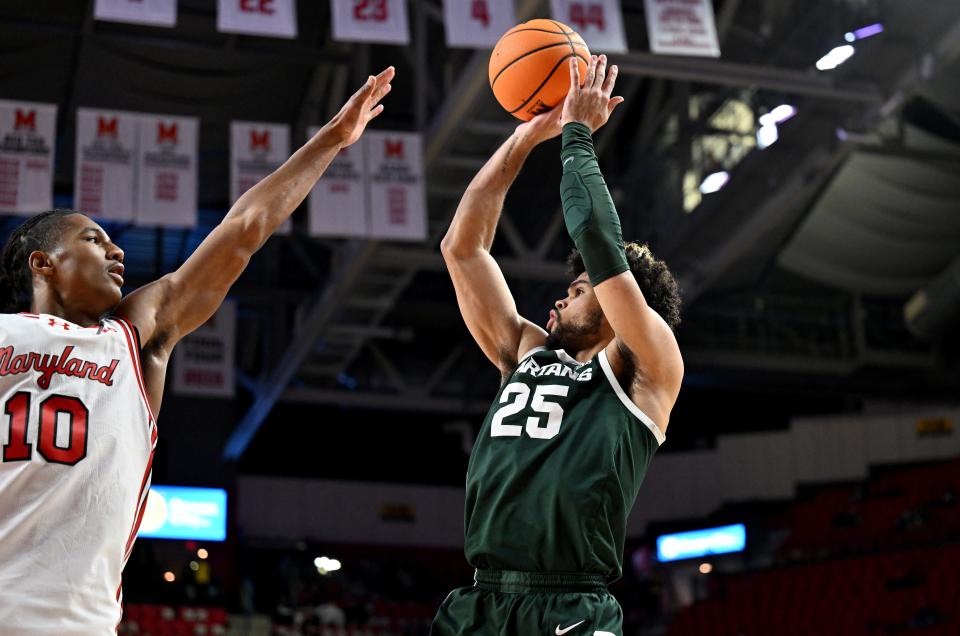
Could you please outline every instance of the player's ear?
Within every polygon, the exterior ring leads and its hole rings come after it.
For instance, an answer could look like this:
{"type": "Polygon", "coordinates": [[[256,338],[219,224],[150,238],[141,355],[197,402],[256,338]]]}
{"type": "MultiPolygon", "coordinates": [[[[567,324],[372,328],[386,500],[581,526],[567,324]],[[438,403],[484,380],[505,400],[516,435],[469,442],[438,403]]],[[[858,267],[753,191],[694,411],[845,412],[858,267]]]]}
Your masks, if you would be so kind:
{"type": "Polygon", "coordinates": [[[47,253],[39,250],[32,251],[28,258],[28,266],[33,274],[38,274],[42,276],[51,276],[55,269],[53,261],[47,253]]]}

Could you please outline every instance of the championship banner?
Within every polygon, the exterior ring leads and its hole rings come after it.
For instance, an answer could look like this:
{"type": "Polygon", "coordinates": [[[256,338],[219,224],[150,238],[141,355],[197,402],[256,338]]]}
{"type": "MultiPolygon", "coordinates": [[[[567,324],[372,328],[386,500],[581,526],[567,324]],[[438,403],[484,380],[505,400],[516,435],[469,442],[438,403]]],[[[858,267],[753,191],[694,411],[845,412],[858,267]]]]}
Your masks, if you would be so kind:
{"type": "Polygon", "coordinates": [[[95,0],[95,19],[99,20],[143,24],[158,26],[172,27],[176,26],[177,8],[177,0],[95,0]]]}
{"type": "Polygon", "coordinates": [[[422,161],[422,140],[420,134],[380,131],[367,131],[366,136],[366,160],[369,179],[370,223],[371,237],[375,239],[402,240],[426,240],[427,222],[422,161]]]}
{"type": "Polygon", "coordinates": [[[407,44],[410,40],[407,15],[406,0],[331,0],[331,9],[333,21],[333,40],[348,41],[407,44]]]}
{"type": "Polygon", "coordinates": [[[111,220],[133,222],[136,216],[136,190],[138,116],[132,113],[80,108],[77,113],[74,207],[92,216],[111,220]]]}
{"type": "MultiPolygon", "coordinates": [[[[290,127],[282,124],[255,122],[231,121],[230,164],[230,201],[235,202],[248,190],[265,177],[275,171],[290,156],[290,127]]],[[[292,226],[289,218],[275,232],[275,234],[289,234],[292,226]]]]}
{"type": "Polygon", "coordinates": [[[0,101],[0,136],[2,140],[0,147],[0,212],[30,215],[52,208],[53,166],[53,152],[57,106],[49,104],[22,102],[0,101]]]}
{"type": "MultiPolygon", "coordinates": [[[[313,236],[336,237],[369,237],[369,224],[366,164],[364,158],[364,150],[367,138],[373,131],[368,131],[359,141],[348,147],[341,149],[311,192],[308,203],[309,217],[309,234],[313,236]]],[[[320,128],[312,127],[307,131],[311,138],[320,128]]]]}
{"type": "Polygon", "coordinates": [[[711,0],[645,0],[645,5],[650,45],[653,53],[715,57],[721,56],[711,0]]]}
{"type": "Polygon", "coordinates": [[[481,48],[492,48],[503,34],[516,24],[514,0],[443,0],[446,41],[448,47],[481,48]]]}
{"type": "Polygon", "coordinates": [[[138,143],[138,201],[137,224],[147,226],[182,227],[195,227],[197,222],[197,161],[198,123],[197,118],[171,117],[149,114],[140,116],[138,143]]]}
{"type": "Polygon", "coordinates": [[[272,37],[297,38],[297,17],[295,0],[218,0],[217,30],[221,32],[240,33],[272,37]]]}
{"type": "Polygon", "coordinates": [[[234,376],[236,317],[236,302],[228,298],[208,321],[182,340],[174,350],[174,362],[173,389],[177,394],[220,397],[233,397],[235,393],[234,376]]]}
{"type": "Polygon", "coordinates": [[[551,12],[554,19],[563,23],[575,30],[584,40],[592,53],[626,53],[628,48],[623,23],[622,11],[618,0],[551,0],[551,12]]]}

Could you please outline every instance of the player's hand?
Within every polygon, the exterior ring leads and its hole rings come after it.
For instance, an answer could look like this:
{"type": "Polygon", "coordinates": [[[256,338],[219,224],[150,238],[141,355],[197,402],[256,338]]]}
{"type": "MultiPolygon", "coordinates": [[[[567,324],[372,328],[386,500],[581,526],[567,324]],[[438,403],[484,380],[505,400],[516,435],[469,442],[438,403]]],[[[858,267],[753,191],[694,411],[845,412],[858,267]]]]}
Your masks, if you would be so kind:
{"type": "Polygon", "coordinates": [[[561,126],[573,122],[579,122],[587,125],[594,132],[605,124],[616,107],[625,100],[621,97],[611,97],[618,72],[615,64],[607,72],[605,55],[592,56],[588,65],[586,80],[581,83],[577,57],[570,58],[570,88],[562,108],[561,126]]]}
{"type": "Polygon", "coordinates": [[[392,65],[376,76],[370,76],[367,81],[357,92],[353,94],[341,109],[324,127],[341,147],[349,146],[358,140],[369,122],[383,112],[384,106],[378,102],[391,90],[391,81],[396,73],[392,65]]]}
{"type": "Polygon", "coordinates": [[[518,125],[515,131],[517,135],[535,145],[541,143],[559,135],[562,131],[560,123],[560,119],[562,108],[558,105],[549,111],[538,114],[528,121],[518,125]]]}

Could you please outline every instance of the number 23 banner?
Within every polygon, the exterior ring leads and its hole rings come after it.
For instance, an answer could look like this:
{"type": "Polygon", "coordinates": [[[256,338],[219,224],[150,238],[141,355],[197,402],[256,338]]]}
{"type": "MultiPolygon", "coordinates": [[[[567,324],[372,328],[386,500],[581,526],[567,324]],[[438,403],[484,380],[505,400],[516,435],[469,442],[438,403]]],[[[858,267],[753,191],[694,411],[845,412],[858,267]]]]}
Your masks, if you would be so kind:
{"type": "Polygon", "coordinates": [[[503,34],[516,24],[514,0],[444,0],[444,18],[447,43],[448,47],[481,48],[492,48],[503,34]]]}
{"type": "Polygon", "coordinates": [[[333,19],[333,39],[340,41],[352,41],[408,44],[410,40],[407,16],[406,0],[331,0],[331,8],[333,19]]]}
{"type": "Polygon", "coordinates": [[[551,0],[551,9],[553,18],[569,26],[582,36],[592,53],[604,52],[611,53],[626,53],[628,49],[624,30],[622,12],[618,0],[551,0]]]}

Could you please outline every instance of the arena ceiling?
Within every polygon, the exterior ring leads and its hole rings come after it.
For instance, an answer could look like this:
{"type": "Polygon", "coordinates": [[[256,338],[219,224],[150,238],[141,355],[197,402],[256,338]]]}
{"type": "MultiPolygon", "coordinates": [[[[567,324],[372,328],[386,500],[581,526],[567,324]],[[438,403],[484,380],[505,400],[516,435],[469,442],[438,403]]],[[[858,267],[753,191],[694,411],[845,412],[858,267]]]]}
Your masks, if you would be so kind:
{"type": "MultiPolygon", "coordinates": [[[[957,338],[942,329],[926,340],[910,335],[902,314],[908,299],[936,282],[960,255],[960,16],[954,0],[927,0],[923,6],[891,0],[722,0],[714,3],[723,54],[720,60],[655,56],[648,51],[642,0],[622,0],[631,53],[614,57],[622,70],[618,91],[628,99],[596,141],[628,237],[648,241],[682,281],[687,309],[680,335],[691,391],[704,386],[944,397],[958,389],[957,338]],[[812,65],[855,27],[883,22],[885,33],[857,43],[856,55],[835,71],[817,72],[812,65]],[[778,142],[763,151],[755,147],[756,118],[781,104],[792,104],[798,113],[780,127],[778,142]],[[723,169],[731,174],[727,187],[703,196],[696,190],[703,176],[723,169]]],[[[236,458],[279,402],[445,414],[483,411],[497,380],[463,329],[437,247],[465,184],[516,123],[495,104],[486,82],[486,53],[445,48],[440,0],[410,0],[412,47],[334,43],[327,2],[299,2],[299,37],[290,42],[216,32],[216,0],[180,0],[177,28],[163,29],[93,21],[91,0],[35,0],[0,4],[0,97],[59,104],[55,192],[65,205],[72,199],[75,108],[87,106],[199,116],[201,228],[185,231],[115,227],[136,285],[177,267],[228,207],[228,124],[231,119],[289,122],[300,140],[307,126],[325,121],[371,70],[395,64],[399,73],[381,127],[424,132],[431,240],[418,245],[311,239],[302,234],[272,239],[235,289],[241,306],[239,372],[250,406],[226,452],[236,458]]],[[[510,195],[495,249],[523,313],[538,322],[566,284],[563,259],[570,246],[557,208],[557,143],[536,150],[510,195]]],[[[546,0],[517,0],[518,18],[546,15],[546,0]]]]}

